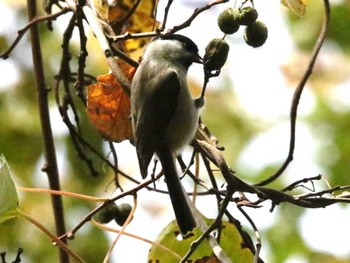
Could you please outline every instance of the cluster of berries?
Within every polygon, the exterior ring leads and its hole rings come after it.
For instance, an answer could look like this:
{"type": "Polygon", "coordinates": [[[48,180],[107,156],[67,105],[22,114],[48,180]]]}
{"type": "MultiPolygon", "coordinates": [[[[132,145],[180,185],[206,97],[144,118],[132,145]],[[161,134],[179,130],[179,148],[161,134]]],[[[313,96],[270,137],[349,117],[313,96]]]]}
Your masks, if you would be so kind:
{"type": "Polygon", "coordinates": [[[218,18],[218,25],[221,31],[226,34],[232,34],[238,31],[241,26],[245,26],[244,37],[245,42],[250,46],[254,47],[258,47],[263,45],[267,39],[268,31],[266,25],[262,22],[258,20],[258,13],[256,9],[252,7],[245,7],[240,9],[228,8],[221,13],[218,18]]]}
{"type": "Polygon", "coordinates": [[[98,222],[103,224],[107,224],[108,223],[114,219],[118,225],[123,226],[128,217],[131,212],[132,208],[130,204],[124,203],[121,204],[117,206],[114,202],[112,202],[105,207],[100,210],[99,212],[94,215],[94,219],[98,222]]]}
{"type": "MultiPolygon", "coordinates": [[[[218,25],[221,31],[226,34],[232,34],[238,31],[241,26],[245,26],[244,37],[245,42],[250,46],[255,47],[260,47],[267,41],[268,31],[266,25],[262,22],[258,20],[258,13],[256,9],[252,7],[245,7],[237,9],[229,7],[220,14],[218,18],[218,25]]],[[[204,62],[204,68],[206,72],[210,72],[213,75],[218,74],[221,68],[226,62],[229,51],[229,46],[223,38],[215,38],[210,41],[205,49],[204,62]]]]}

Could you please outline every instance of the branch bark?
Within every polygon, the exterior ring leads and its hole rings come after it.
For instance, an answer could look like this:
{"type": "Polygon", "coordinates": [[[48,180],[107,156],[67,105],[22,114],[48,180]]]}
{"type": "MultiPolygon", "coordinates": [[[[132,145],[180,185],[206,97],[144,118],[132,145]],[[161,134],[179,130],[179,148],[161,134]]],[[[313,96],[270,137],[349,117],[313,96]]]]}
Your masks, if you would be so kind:
{"type": "MultiPolygon", "coordinates": [[[[44,147],[45,163],[42,169],[48,176],[49,185],[51,190],[60,190],[60,186],[58,169],[55,148],[51,126],[48,101],[48,91],[45,80],[39,33],[37,24],[35,23],[30,28],[31,43],[34,74],[36,84],[40,117],[43,139],[44,147]]],[[[54,215],[56,231],[57,235],[60,236],[66,232],[65,227],[63,205],[61,196],[53,195],[51,197],[54,215]]],[[[37,13],[36,0],[27,0],[27,6],[29,21],[31,21],[36,18],[37,13]]],[[[69,255],[63,250],[59,248],[59,254],[60,262],[65,263],[69,263],[69,255]]],[[[66,243],[66,240],[61,240],[65,243],[66,243]]]]}

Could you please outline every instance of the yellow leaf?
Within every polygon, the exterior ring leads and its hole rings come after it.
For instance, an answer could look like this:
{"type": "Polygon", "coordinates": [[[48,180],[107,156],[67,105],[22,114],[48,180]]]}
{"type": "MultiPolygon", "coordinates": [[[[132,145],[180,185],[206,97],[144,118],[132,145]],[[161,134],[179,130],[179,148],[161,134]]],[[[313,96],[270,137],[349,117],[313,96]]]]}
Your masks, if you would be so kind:
{"type": "MultiPolygon", "coordinates": [[[[179,262],[181,258],[185,255],[190,248],[192,243],[196,240],[203,234],[202,231],[197,228],[187,237],[180,241],[177,237],[180,232],[177,224],[175,220],[173,220],[162,231],[155,242],[160,245],[154,245],[150,248],[148,256],[148,262],[159,262],[174,263],[179,262]]],[[[243,240],[240,233],[235,225],[226,221],[222,221],[222,230],[220,242],[221,247],[229,258],[234,262],[247,263],[253,262],[254,255],[252,253],[249,248],[242,246],[243,240]]],[[[192,262],[215,263],[219,261],[213,256],[212,248],[209,244],[208,240],[204,240],[194,252],[189,259],[188,262],[192,262]]],[[[212,224],[215,221],[212,219],[206,219],[208,224],[212,224]]]]}
{"type": "Polygon", "coordinates": [[[295,14],[300,17],[304,16],[306,11],[306,0],[281,0],[281,3],[288,8],[295,14]]]}
{"type": "MultiPolygon", "coordinates": [[[[95,8],[100,17],[106,21],[112,28],[116,35],[122,35],[126,33],[137,33],[154,31],[159,25],[155,18],[155,12],[158,1],[144,1],[130,0],[116,1],[108,6],[107,4],[102,5],[98,3],[99,0],[95,0],[95,8]]],[[[125,52],[135,59],[137,59],[136,55],[133,57],[131,53],[137,51],[147,44],[148,39],[144,38],[137,38],[133,39],[129,39],[117,44],[121,44],[125,52]]]]}

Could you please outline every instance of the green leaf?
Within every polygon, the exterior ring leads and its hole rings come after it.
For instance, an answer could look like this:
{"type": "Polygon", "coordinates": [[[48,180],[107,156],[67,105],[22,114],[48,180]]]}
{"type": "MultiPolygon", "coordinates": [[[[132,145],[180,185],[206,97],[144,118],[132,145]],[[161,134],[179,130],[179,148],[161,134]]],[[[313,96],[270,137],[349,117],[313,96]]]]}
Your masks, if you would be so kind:
{"type": "Polygon", "coordinates": [[[16,217],[17,212],[16,210],[18,206],[18,197],[15,185],[11,177],[10,171],[8,165],[4,156],[0,154],[0,223],[1,223],[10,219],[16,217]]]}
{"type": "MultiPolygon", "coordinates": [[[[253,262],[254,255],[252,253],[248,248],[243,248],[242,245],[243,240],[239,232],[234,224],[224,221],[222,223],[222,233],[220,241],[220,245],[226,254],[233,262],[244,263],[253,262]]],[[[179,235],[179,230],[175,220],[167,225],[160,234],[155,242],[169,249],[177,254],[182,258],[187,252],[190,249],[191,243],[200,237],[202,233],[199,229],[195,229],[192,236],[180,240],[177,238],[179,235]]],[[[153,245],[150,250],[148,257],[148,262],[173,263],[179,262],[179,257],[177,257],[172,253],[163,249],[158,246],[153,245]]],[[[214,256],[211,248],[207,240],[204,240],[189,259],[189,262],[194,262],[197,260],[214,256]]],[[[206,221],[209,225],[215,221],[210,219],[206,221]]]]}

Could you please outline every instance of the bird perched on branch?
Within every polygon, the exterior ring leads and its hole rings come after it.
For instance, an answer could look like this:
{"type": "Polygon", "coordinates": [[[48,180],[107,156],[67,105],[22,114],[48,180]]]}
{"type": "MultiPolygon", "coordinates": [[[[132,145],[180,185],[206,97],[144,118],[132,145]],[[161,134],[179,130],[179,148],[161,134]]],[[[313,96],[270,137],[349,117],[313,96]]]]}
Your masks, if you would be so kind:
{"type": "Polygon", "coordinates": [[[199,107],[192,98],[189,91],[187,81],[187,70],[193,62],[202,63],[202,60],[198,53],[198,49],[195,43],[185,36],[173,34],[167,34],[155,38],[147,47],[144,53],[140,64],[135,73],[131,86],[131,115],[136,149],[142,178],[146,177],[149,164],[155,153],[161,163],[169,193],[178,225],[182,234],[185,235],[195,227],[196,223],[188,203],[189,199],[183,188],[176,169],[176,157],[180,150],[193,139],[197,128],[199,107]]]}

